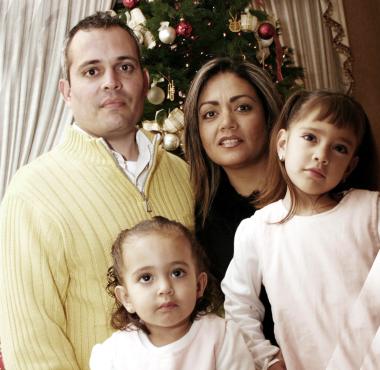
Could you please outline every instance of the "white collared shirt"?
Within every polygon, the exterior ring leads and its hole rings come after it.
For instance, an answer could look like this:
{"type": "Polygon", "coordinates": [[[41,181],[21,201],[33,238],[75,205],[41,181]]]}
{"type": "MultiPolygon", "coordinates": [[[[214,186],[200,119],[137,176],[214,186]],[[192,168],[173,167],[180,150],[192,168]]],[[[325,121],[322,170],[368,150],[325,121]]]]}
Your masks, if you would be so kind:
{"type": "MultiPolygon", "coordinates": [[[[139,129],[136,133],[136,141],[138,148],[138,157],[136,161],[125,160],[122,154],[114,150],[108,146],[112,154],[116,160],[119,166],[137,188],[142,192],[144,188],[147,179],[149,166],[151,165],[153,157],[154,145],[139,129]]],[[[80,127],[75,123],[72,125],[75,129],[93,138],[93,136],[88,133],[80,127]]]]}

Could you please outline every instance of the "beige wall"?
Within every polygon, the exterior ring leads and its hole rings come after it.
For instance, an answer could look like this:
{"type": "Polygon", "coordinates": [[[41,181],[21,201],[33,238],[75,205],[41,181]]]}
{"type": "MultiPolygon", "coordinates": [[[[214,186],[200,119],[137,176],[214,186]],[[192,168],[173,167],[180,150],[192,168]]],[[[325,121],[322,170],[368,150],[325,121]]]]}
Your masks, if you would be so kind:
{"type": "Polygon", "coordinates": [[[355,82],[354,96],[364,107],[372,124],[377,141],[377,145],[380,153],[380,0],[343,0],[345,10],[348,33],[354,59],[353,71],[355,82]]]}

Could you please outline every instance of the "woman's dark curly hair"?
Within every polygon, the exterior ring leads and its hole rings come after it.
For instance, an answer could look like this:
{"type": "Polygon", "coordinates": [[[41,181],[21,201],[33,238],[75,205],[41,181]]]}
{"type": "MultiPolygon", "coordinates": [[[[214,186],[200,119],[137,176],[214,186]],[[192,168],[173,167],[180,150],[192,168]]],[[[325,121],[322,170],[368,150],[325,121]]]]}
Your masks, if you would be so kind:
{"type": "Polygon", "coordinates": [[[126,242],[129,238],[153,232],[178,234],[186,238],[189,242],[196,267],[197,274],[203,272],[207,273],[208,281],[203,296],[198,299],[194,309],[190,317],[191,321],[209,313],[218,313],[223,302],[223,298],[216,285],[216,280],[208,271],[208,263],[205,252],[196,239],[193,233],[179,222],[169,220],[161,216],[156,216],[149,220],[143,221],[139,223],[130,229],[126,229],[120,232],[112,247],[112,255],[113,265],[108,269],[107,278],[108,282],[106,290],[115,299],[115,305],[112,313],[111,322],[112,327],[119,330],[127,330],[142,329],[145,333],[150,334],[149,330],[139,317],[137,313],[129,313],[115,295],[115,290],[116,286],[125,284],[122,277],[125,267],[124,265],[123,254],[126,242]]]}

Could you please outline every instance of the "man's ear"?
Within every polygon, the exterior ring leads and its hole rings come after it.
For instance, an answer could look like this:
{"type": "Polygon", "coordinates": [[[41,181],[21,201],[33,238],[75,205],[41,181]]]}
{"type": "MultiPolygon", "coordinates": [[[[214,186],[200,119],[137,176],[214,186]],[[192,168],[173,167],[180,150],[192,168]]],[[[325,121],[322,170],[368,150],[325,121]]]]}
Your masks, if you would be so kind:
{"type": "Polygon", "coordinates": [[[197,298],[198,298],[202,297],[205,289],[207,285],[207,280],[208,280],[206,272],[202,272],[198,275],[197,282],[197,298]]]}
{"type": "Polygon", "coordinates": [[[288,134],[286,130],[284,129],[282,129],[278,132],[277,137],[277,153],[280,160],[281,161],[283,161],[285,158],[286,149],[288,137],[288,134]]]}
{"type": "Polygon", "coordinates": [[[342,182],[343,180],[343,183],[346,179],[352,172],[356,167],[359,161],[359,157],[358,156],[354,156],[356,157],[353,157],[347,167],[343,176],[342,182]]]}
{"type": "Polygon", "coordinates": [[[136,312],[132,303],[129,298],[127,290],[124,286],[119,285],[115,287],[115,295],[118,300],[125,308],[128,312],[132,314],[136,312]]]}
{"type": "Polygon", "coordinates": [[[150,76],[148,70],[144,68],[143,71],[143,77],[144,91],[144,95],[146,98],[149,89],[150,87],[150,76]]]}
{"type": "Polygon", "coordinates": [[[71,97],[71,88],[68,80],[64,79],[60,79],[59,82],[59,90],[65,101],[68,105],[70,105],[71,97]]]}

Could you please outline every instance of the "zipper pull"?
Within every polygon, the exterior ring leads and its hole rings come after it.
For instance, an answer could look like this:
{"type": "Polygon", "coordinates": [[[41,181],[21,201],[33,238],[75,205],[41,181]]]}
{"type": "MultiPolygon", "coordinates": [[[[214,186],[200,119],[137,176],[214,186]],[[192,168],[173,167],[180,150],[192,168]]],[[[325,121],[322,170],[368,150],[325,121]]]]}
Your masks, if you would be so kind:
{"type": "Polygon", "coordinates": [[[148,199],[144,193],[142,193],[143,198],[145,203],[145,207],[146,211],[150,213],[151,211],[152,213],[152,209],[151,207],[148,199]]]}

